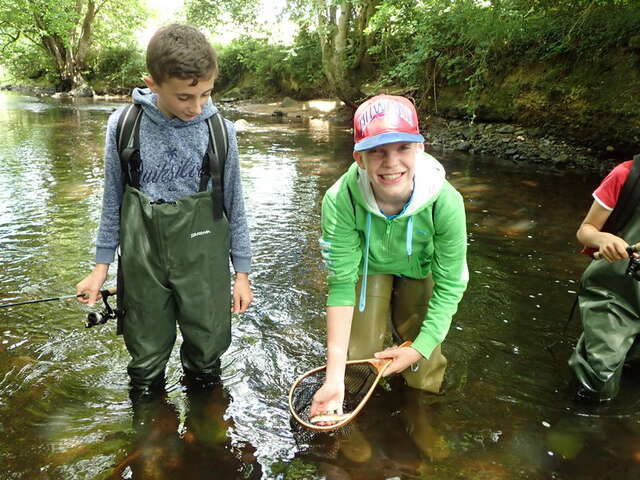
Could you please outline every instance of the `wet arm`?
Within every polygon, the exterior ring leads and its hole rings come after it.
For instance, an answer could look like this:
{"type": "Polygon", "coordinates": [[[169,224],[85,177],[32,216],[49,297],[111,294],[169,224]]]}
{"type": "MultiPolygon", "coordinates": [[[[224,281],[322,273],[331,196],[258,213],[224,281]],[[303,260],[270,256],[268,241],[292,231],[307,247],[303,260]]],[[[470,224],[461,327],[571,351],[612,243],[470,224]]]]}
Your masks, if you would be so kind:
{"type": "Polygon", "coordinates": [[[601,231],[601,229],[612,212],[603,207],[599,202],[594,200],[591,207],[580,226],[576,234],[577,239],[586,247],[597,248],[602,256],[609,261],[614,261],[629,258],[626,251],[627,243],[624,239],[610,233],[601,231]]]}
{"type": "Polygon", "coordinates": [[[361,256],[359,235],[355,229],[355,218],[353,214],[353,207],[343,204],[338,205],[341,198],[335,186],[324,196],[322,211],[322,229],[323,235],[321,241],[322,253],[328,272],[329,295],[327,301],[327,367],[325,383],[315,395],[311,406],[310,415],[336,410],[341,413],[344,394],[344,378],[355,298],[355,288],[361,256]]]}
{"type": "Polygon", "coordinates": [[[327,381],[336,382],[342,382],[344,377],[345,367],[347,356],[353,312],[354,306],[327,306],[327,381]]]}
{"type": "Polygon", "coordinates": [[[344,379],[353,310],[353,306],[328,306],[327,311],[327,362],[326,375],[324,383],[314,396],[309,413],[310,417],[327,412],[333,412],[342,413],[342,407],[344,395],[344,379]]]}

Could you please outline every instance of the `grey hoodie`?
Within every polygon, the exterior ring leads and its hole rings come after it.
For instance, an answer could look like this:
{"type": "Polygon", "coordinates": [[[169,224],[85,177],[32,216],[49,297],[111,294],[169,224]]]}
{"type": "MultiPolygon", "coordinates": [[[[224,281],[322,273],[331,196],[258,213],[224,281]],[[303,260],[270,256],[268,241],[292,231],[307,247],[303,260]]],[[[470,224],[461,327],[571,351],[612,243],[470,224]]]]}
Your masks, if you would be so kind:
{"type": "MultiPolygon", "coordinates": [[[[146,89],[133,90],[133,102],[142,105],[143,111],[140,128],[140,153],[142,161],[139,189],[154,201],[161,199],[171,201],[198,191],[202,161],[208,145],[208,133],[206,119],[218,111],[210,99],[197,117],[187,122],[177,118],[168,119],[157,107],[157,95],[146,89]]],[[[119,240],[120,207],[123,193],[120,162],[117,149],[116,130],[118,120],[125,106],[114,112],[108,119],[105,149],[105,173],[102,215],[96,243],[96,263],[112,263],[119,240]]],[[[240,177],[237,143],[234,124],[225,119],[228,134],[229,148],[224,170],[224,205],[230,225],[231,259],[236,272],[249,272],[251,263],[250,241],[244,207],[240,177]]]]}

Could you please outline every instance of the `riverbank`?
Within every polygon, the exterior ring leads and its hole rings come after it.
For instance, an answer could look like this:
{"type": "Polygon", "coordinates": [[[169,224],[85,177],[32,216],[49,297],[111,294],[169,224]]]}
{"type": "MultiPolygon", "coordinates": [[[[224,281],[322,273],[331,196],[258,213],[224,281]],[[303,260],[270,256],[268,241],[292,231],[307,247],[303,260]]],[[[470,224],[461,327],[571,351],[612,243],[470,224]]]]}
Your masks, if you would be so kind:
{"type": "MultiPolygon", "coordinates": [[[[470,122],[433,115],[426,112],[420,112],[421,127],[429,145],[434,151],[461,151],[492,158],[497,161],[510,163],[529,168],[559,171],[581,168],[603,173],[624,159],[603,157],[595,154],[592,148],[581,146],[564,139],[550,131],[541,127],[527,127],[510,123],[490,123],[470,122]]],[[[352,118],[351,110],[338,99],[322,98],[304,101],[299,101],[286,97],[279,99],[242,99],[223,97],[214,100],[223,108],[236,111],[245,116],[269,116],[290,119],[291,121],[316,118],[323,119],[345,126],[350,125],[352,118]]],[[[52,88],[7,86],[0,89],[33,96],[69,97],[69,94],[56,93],[52,88]]],[[[113,100],[127,100],[130,95],[104,95],[92,97],[96,99],[113,100]]]]}
{"type": "Polygon", "coordinates": [[[130,92],[126,92],[122,89],[108,92],[103,92],[97,93],[93,90],[91,95],[78,95],[71,92],[57,92],[54,86],[24,86],[7,84],[9,85],[0,85],[0,91],[10,92],[22,95],[37,97],[66,98],[90,98],[104,100],[128,100],[130,97],[130,92]]]}
{"type": "MultiPolygon", "coordinates": [[[[474,123],[431,115],[425,112],[420,112],[421,127],[429,145],[433,150],[454,151],[462,151],[477,155],[492,157],[496,160],[533,168],[560,171],[579,168],[605,172],[621,160],[614,158],[603,158],[594,154],[593,149],[571,143],[549,131],[538,127],[526,127],[509,123],[474,123]]],[[[301,102],[286,97],[281,100],[269,100],[261,101],[224,98],[217,101],[226,107],[247,116],[270,116],[286,118],[293,120],[298,119],[320,118],[340,124],[349,125],[352,117],[350,110],[339,100],[331,99],[320,99],[301,102]]]]}

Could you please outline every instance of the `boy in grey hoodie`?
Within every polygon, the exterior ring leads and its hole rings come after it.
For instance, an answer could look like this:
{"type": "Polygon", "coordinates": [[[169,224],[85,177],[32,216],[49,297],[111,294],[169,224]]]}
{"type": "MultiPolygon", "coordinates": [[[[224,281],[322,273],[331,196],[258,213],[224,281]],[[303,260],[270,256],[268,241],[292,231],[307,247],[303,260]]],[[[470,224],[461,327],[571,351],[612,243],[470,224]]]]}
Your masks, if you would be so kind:
{"type": "Polygon", "coordinates": [[[201,385],[214,385],[219,380],[219,357],[230,346],[230,313],[244,313],[253,299],[248,278],[251,261],[250,243],[241,188],[237,145],[234,124],[224,119],[228,141],[228,152],[222,172],[210,171],[210,182],[200,181],[209,166],[216,167],[209,159],[213,151],[209,142],[208,119],[218,113],[210,98],[218,71],[216,54],[204,35],[195,28],[187,25],[170,25],[157,31],[147,47],[147,65],[150,76],[143,78],[148,88],[133,90],[133,101],[142,108],[139,131],[139,162],[122,166],[118,152],[117,125],[124,108],[119,109],[110,116],[107,124],[103,207],[96,245],[96,264],[92,272],[76,286],[80,302],[94,305],[118,246],[126,295],[117,301],[124,314],[122,330],[126,346],[132,358],[128,366],[132,401],[153,395],[164,383],[164,370],[176,339],[176,323],[182,331],[181,361],[187,378],[201,385]],[[231,299],[229,257],[236,273],[231,299]]]}

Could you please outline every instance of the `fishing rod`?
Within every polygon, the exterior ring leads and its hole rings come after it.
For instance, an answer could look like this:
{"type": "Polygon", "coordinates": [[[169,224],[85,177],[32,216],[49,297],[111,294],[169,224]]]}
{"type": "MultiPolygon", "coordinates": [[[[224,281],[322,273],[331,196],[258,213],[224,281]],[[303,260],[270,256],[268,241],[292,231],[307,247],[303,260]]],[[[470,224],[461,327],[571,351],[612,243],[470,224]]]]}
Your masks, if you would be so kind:
{"type": "MultiPolygon", "coordinates": [[[[3,304],[0,304],[0,308],[4,308],[17,306],[31,304],[55,301],[62,300],[66,300],[75,298],[86,297],[85,292],[80,294],[63,296],[46,298],[19,302],[3,304]]],[[[116,294],[116,289],[108,289],[100,292],[102,294],[106,291],[107,296],[116,294]]]]}
{"type": "MultiPolygon", "coordinates": [[[[116,295],[116,288],[112,288],[99,291],[104,304],[104,310],[100,312],[89,312],[85,321],[85,327],[90,328],[96,325],[104,324],[110,319],[117,319],[118,312],[111,307],[108,302],[108,297],[112,295],[116,295]]],[[[80,294],[63,296],[40,299],[4,304],[0,305],[0,308],[12,307],[16,306],[61,300],[66,300],[75,298],[86,297],[85,292],[80,294]]]]}
{"type": "Polygon", "coordinates": [[[65,300],[75,298],[84,297],[86,294],[79,294],[75,295],[70,295],[58,297],[53,297],[41,299],[11,303],[4,304],[0,304],[0,308],[4,308],[17,306],[31,304],[54,301],[59,300],[65,300]]]}

